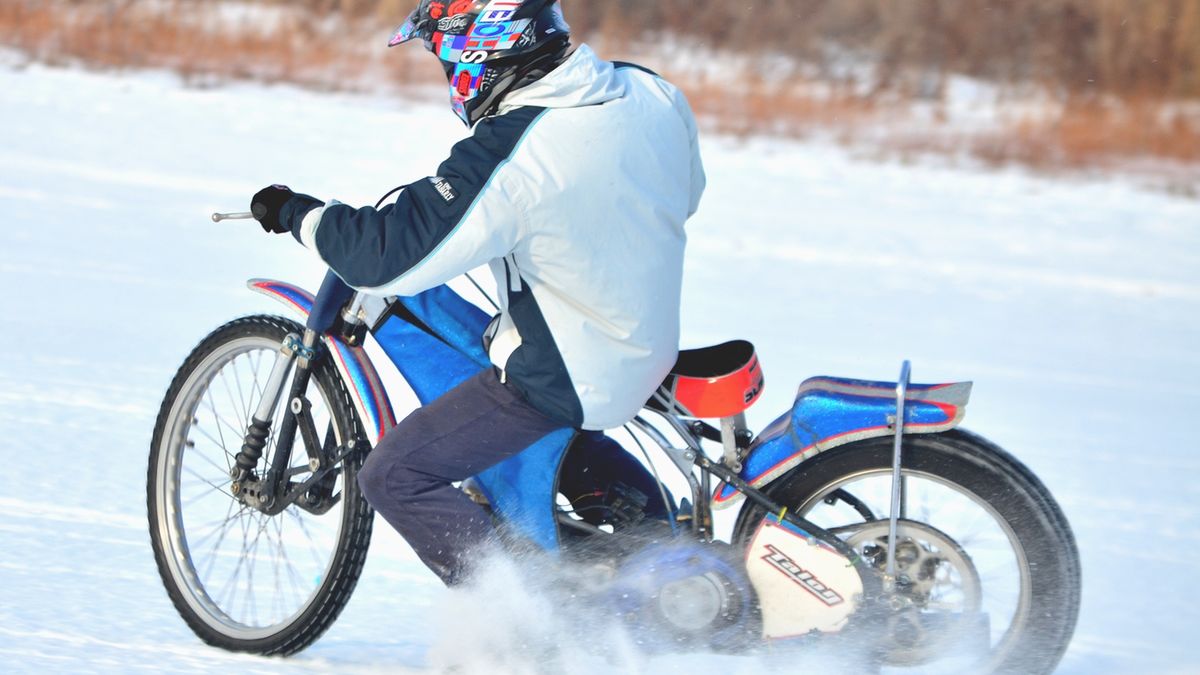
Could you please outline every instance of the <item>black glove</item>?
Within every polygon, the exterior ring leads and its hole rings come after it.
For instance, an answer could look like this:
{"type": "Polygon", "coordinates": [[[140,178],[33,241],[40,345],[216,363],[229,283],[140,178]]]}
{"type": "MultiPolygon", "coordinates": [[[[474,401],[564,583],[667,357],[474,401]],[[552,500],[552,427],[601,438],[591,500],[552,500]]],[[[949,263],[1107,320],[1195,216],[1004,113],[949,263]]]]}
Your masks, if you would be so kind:
{"type": "Polygon", "coordinates": [[[271,233],[284,234],[291,232],[290,227],[280,222],[280,213],[286,203],[294,196],[294,192],[286,186],[278,185],[273,185],[259,191],[252,199],[251,210],[254,217],[260,224],[265,232],[271,233]]]}

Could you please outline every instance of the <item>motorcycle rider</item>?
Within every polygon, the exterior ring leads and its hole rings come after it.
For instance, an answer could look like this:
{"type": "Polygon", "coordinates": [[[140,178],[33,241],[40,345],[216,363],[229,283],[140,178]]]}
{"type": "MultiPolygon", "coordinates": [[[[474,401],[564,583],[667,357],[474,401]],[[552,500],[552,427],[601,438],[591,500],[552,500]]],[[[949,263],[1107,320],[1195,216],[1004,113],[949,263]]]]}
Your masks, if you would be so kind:
{"type": "Polygon", "coordinates": [[[675,363],[679,338],[679,309],[686,220],[695,212],[705,184],[694,118],[683,95],[665,80],[639,67],[603,61],[585,44],[573,49],[558,0],[422,0],[388,44],[393,46],[418,38],[440,60],[450,85],[452,109],[474,133],[455,145],[435,175],[409,184],[394,203],[377,210],[321,201],[277,185],[263,189],[252,199],[252,211],[266,231],[293,234],[351,287],[380,296],[415,295],[488,262],[500,289],[501,314],[491,334],[489,356],[494,365],[403,420],[373,450],[358,476],[365,498],[410,544],[423,562],[448,584],[460,583],[470,572],[472,552],[493,534],[490,516],[451,484],[475,475],[564,427],[595,431],[621,426],[634,417],[675,363]]]}

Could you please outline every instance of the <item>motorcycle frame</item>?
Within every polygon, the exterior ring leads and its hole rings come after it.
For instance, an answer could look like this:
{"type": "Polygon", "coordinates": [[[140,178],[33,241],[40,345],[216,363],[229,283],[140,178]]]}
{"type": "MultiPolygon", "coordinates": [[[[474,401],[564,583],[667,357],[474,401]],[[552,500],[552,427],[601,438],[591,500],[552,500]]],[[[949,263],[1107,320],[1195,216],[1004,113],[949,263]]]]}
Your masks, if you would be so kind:
{"type": "MultiPolygon", "coordinates": [[[[770,447],[758,447],[775,423],[743,453],[735,452],[741,423],[724,421],[720,432],[697,420],[689,422],[669,413],[647,408],[629,424],[659,448],[686,481],[691,493],[693,508],[690,531],[698,540],[713,540],[713,506],[728,506],[733,500],[727,494],[746,499],[780,521],[787,521],[810,536],[852,556],[839,538],[792,512],[767,496],[761,489],[819,451],[861,438],[895,434],[897,448],[894,472],[899,472],[899,439],[907,421],[910,432],[937,432],[958,425],[970,386],[968,382],[955,385],[908,385],[907,364],[900,385],[816,377],[803,383],[796,404],[806,391],[843,388],[855,395],[871,394],[884,385],[895,390],[894,407],[888,407],[885,423],[814,438],[811,446],[785,449],[783,459],[766,471],[742,465],[743,458],[752,464],[757,450],[773,458],[770,447]],[[647,412],[655,413],[683,444],[681,448],[643,415],[647,412]],[[701,439],[721,440],[722,456],[714,461],[706,453],[701,439]],[[721,482],[715,491],[711,486],[714,475],[721,482]],[[929,393],[949,387],[948,393],[929,393]],[[940,413],[930,421],[930,410],[940,413]]],[[[306,386],[310,359],[318,356],[317,343],[320,339],[352,395],[354,406],[364,427],[376,442],[396,423],[390,400],[379,376],[362,344],[367,328],[374,335],[388,315],[380,306],[367,310],[368,296],[353,291],[330,273],[316,297],[293,285],[262,279],[250,280],[250,288],[285,303],[306,317],[306,329],[298,355],[288,353],[288,339],[281,349],[282,368],[297,367],[298,375],[279,432],[289,442],[299,427],[311,462],[320,467],[308,481],[291,490],[283,479],[287,467],[272,467],[266,492],[271,510],[286,508],[308,486],[324,477],[348,449],[341,448],[337,457],[324,457],[324,449],[309,447],[315,434],[305,426],[305,417],[290,409],[296,406],[303,410],[302,390],[296,391],[298,382],[306,386]]],[[[570,518],[556,506],[556,523],[597,534],[606,532],[570,518]]],[[[888,515],[891,521],[903,515],[903,499],[888,515]]],[[[893,480],[893,493],[902,496],[903,480],[893,480]]],[[[253,424],[242,450],[253,444],[253,424]]],[[[486,362],[486,354],[473,356],[476,363],[486,362]]],[[[277,387],[282,389],[287,376],[280,378],[277,387]]],[[[668,504],[675,516],[678,507],[668,504]]],[[[294,346],[298,336],[289,336],[294,346]]],[[[660,475],[654,478],[664,488],[660,475]]],[[[407,317],[419,325],[420,319],[407,317]]]]}

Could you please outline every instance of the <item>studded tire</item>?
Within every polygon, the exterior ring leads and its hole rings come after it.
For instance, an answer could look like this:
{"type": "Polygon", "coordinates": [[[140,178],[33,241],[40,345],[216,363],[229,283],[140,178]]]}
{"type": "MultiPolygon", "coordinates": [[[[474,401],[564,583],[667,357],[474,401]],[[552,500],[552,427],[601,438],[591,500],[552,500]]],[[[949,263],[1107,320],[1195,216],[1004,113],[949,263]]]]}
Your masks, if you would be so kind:
{"type": "MultiPolygon", "coordinates": [[[[341,494],[330,511],[318,516],[294,506],[272,517],[239,504],[216,477],[221,464],[238,451],[242,441],[235,432],[238,420],[245,424],[255,404],[230,394],[226,425],[219,418],[213,425],[223,440],[211,442],[198,431],[211,405],[211,417],[220,418],[214,401],[223,400],[219,389],[230,368],[241,375],[252,367],[266,370],[287,334],[303,334],[303,326],[284,318],[259,315],[234,320],[211,333],[192,351],[173,379],[158,414],[151,443],[147,483],[147,505],[150,535],[156,562],[168,596],[185,622],[205,643],[227,650],[265,655],[291,655],[309,646],[331,626],[349,601],[365,562],[372,532],[373,512],[361,495],[355,478],[368,449],[345,385],[325,352],[315,359],[307,397],[323,405],[327,443],[341,446],[352,439],[361,449],[342,460],[330,494],[341,494]],[[213,513],[239,511],[225,522],[210,562],[198,559],[211,545],[214,534],[201,543],[189,520],[189,511],[204,503],[213,513]],[[310,593],[303,588],[308,568],[295,569],[304,561],[288,558],[287,547],[306,536],[314,543],[313,530],[325,535],[321,551],[313,556],[310,593]],[[233,597],[213,579],[204,577],[204,564],[210,569],[234,566],[233,597]],[[197,441],[217,448],[213,468],[189,455],[199,453],[197,441]],[[199,482],[200,496],[185,495],[185,483],[201,471],[187,465],[207,467],[199,482]],[[231,529],[248,532],[240,549],[222,549],[231,529]],[[264,570],[255,581],[254,570],[272,560],[276,563],[273,588],[264,570]],[[239,618],[237,586],[244,583],[251,600],[240,602],[246,618],[239,618]],[[262,535],[279,530],[276,544],[261,544],[262,535]],[[260,616],[269,609],[278,620],[260,616]],[[249,570],[249,582],[240,581],[245,570],[249,570]],[[258,528],[253,548],[247,543],[258,528]]],[[[297,432],[292,458],[304,455],[303,444],[297,432]]],[[[261,391],[261,382],[253,382],[250,392],[261,391]]]]}
{"type": "MultiPolygon", "coordinates": [[[[933,491],[956,491],[980,506],[980,511],[996,521],[995,530],[1003,534],[993,539],[1012,549],[1013,568],[1019,572],[1012,619],[1006,632],[994,631],[990,650],[963,672],[1051,673],[1060,661],[1073,635],[1080,604],[1081,578],[1079,554],[1072,531],[1062,511],[1044,485],[1017,459],[983,438],[963,430],[905,436],[902,465],[905,476],[930,482],[933,491]]],[[[817,455],[768,486],[767,494],[796,513],[811,518],[822,509],[840,508],[839,518],[853,512],[849,505],[867,492],[859,493],[838,505],[837,489],[853,491],[873,480],[876,508],[859,501],[861,512],[874,511],[874,526],[868,517],[858,527],[878,529],[888,516],[885,496],[890,485],[893,438],[887,437],[854,442],[817,455]]],[[[739,515],[734,540],[746,542],[765,513],[749,504],[739,515]]],[[[913,521],[923,522],[925,514],[935,528],[940,514],[935,509],[908,514],[913,521]]],[[[936,661],[907,665],[919,672],[935,672],[936,661]]],[[[840,525],[813,518],[822,528],[840,525]]],[[[963,547],[971,561],[970,541],[962,541],[963,547]]],[[[855,525],[841,527],[842,532],[853,532],[855,525]]],[[[986,592],[988,579],[981,584],[986,592]]]]}

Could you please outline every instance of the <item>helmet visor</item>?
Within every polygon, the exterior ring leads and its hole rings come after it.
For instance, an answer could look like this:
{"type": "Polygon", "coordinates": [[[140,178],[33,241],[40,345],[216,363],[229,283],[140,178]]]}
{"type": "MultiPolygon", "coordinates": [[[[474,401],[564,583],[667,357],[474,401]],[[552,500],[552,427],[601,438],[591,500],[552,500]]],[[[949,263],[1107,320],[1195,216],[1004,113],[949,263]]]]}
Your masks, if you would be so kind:
{"type": "Polygon", "coordinates": [[[418,37],[422,37],[421,23],[425,23],[420,20],[419,9],[411,14],[407,19],[394,33],[388,43],[388,47],[393,47],[407,42],[418,37]]]}

